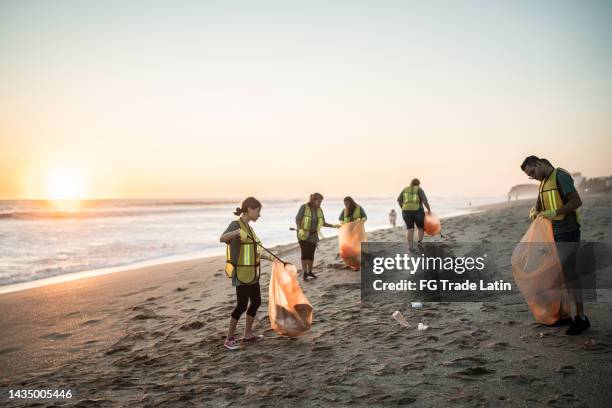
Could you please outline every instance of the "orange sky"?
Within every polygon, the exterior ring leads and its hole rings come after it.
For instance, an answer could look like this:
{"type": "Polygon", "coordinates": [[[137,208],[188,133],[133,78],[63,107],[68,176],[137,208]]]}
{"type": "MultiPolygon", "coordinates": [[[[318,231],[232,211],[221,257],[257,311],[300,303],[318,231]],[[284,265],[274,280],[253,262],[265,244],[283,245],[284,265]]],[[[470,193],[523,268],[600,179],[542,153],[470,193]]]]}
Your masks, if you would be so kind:
{"type": "Polygon", "coordinates": [[[608,6],[506,4],[497,9],[470,6],[438,8],[423,4],[408,8],[399,4],[348,9],[316,3],[299,6],[278,5],[266,11],[248,5],[232,9],[193,2],[181,9],[153,5],[144,16],[137,7],[117,2],[114,7],[47,5],[44,10],[26,2],[2,2],[0,12],[0,50],[3,60],[0,76],[0,198],[47,198],[55,188],[49,175],[65,172],[79,175],[81,195],[87,198],[240,197],[302,197],[315,190],[330,196],[393,196],[415,176],[430,195],[473,196],[502,196],[514,184],[528,182],[518,167],[527,154],[540,155],[567,169],[591,176],[612,175],[612,114],[612,70],[608,6]]]}

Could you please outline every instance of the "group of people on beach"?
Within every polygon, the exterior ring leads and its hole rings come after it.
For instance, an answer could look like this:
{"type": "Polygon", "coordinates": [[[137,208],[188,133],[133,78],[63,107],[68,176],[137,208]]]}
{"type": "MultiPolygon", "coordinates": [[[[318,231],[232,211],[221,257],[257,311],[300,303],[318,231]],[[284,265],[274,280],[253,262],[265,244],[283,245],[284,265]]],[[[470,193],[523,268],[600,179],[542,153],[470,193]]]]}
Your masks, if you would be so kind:
{"type": "MultiPolygon", "coordinates": [[[[220,242],[226,243],[226,272],[236,290],[237,304],[231,314],[227,336],[223,345],[230,350],[238,350],[242,345],[260,342],[264,336],[254,334],[252,328],[256,313],[261,304],[261,291],[259,283],[261,259],[273,261],[275,256],[262,250],[263,246],[250,224],[257,221],[261,215],[262,203],[254,197],[247,197],[234,212],[238,218],[230,223],[220,238],[220,242]],[[236,339],[235,333],[238,320],[246,311],[246,322],[242,339],[236,339]]],[[[304,281],[317,278],[313,271],[314,258],[322,227],[340,228],[341,224],[360,220],[367,221],[367,215],[363,207],[355,202],[351,196],[344,197],[344,207],[338,218],[341,223],[331,224],[326,221],[321,205],[324,198],[321,193],[312,193],[307,202],[301,205],[295,218],[297,237],[301,252],[302,277],[304,281]]],[[[414,230],[415,224],[418,232],[418,244],[421,244],[424,234],[424,205],[429,213],[431,211],[427,198],[418,179],[413,179],[411,184],[402,190],[398,197],[398,203],[402,210],[402,215],[407,227],[407,238],[410,247],[414,248],[414,230]]]]}
{"type": "MultiPolygon", "coordinates": [[[[227,336],[223,345],[230,350],[237,350],[243,345],[255,343],[263,340],[263,336],[254,334],[252,328],[256,313],[261,303],[260,276],[260,259],[274,260],[274,256],[261,250],[263,246],[250,224],[260,218],[262,203],[254,197],[247,197],[234,213],[238,218],[230,223],[220,239],[226,246],[226,272],[236,290],[237,304],[231,314],[227,336]],[[246,311],[245,333],[241,339],[236,339],[235,332],[238,321],[246,311]]],[[[570,174],[561,168],[555,168],[548,160],[529,155],[521,164],[521,168],[529,178],[540,181],[538,200],[529,213],[532,220],[539,215],[552,220],[555,242],[580,242],[580,225],[577,209],[582,204],[570,174]]],[[[349,196],[344,198],[344,207],[339,216],[340,223],[331,224],[326,221],[321,205],[324,197],[319,193],[312,193],[307,202],[300,206],[295,218],[297,237],[301,252],[302,276],[303,281],[317,278],[313,271],[314,257],[322,227],[340,228],[341,224],[359,220],[367,220],[366,211],[349,196]]],[[[421,247],[424,234],[425,208],[431,213],[429,202],[419,180],[415,178],[400,193],[397,198],[407,230],[406,237],[410,250],[414,249],[414,229],[417,229],[417,247],[421,247]]],[[[566,334],[579,334],[590,327],[590,323],[584,312],[583,302],[576,302],[576,315],[574,319],[569,316],[563,316],[553,326],[570,325],[566,334]]],[[[576,268],[577,243],[563,258],[563,271],[570,271],[576,268]]],[[[395,210],[389,214],[391,223],[395,226],[395,210]]]]}

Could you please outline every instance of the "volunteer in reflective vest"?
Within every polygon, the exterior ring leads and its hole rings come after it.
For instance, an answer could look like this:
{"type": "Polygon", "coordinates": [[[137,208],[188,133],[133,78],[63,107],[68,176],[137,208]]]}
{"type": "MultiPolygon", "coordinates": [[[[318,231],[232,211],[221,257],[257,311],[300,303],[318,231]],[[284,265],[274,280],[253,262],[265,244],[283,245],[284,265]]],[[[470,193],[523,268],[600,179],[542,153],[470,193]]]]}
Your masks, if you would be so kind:
{"type": "Polygon", "coordinates": [[[296,216],[296,227],[298,240],[301,250],[301,258],[303,273],[303,278],[305,281],[309,278],[318,278],[312,271],[314,259],[314,255],[319,239],[319,233],[322,226],[328,227],[339,228],[339,224],[332,224],[326,223],[321,206],[323,196],[319,193],[314,193],[310,195],[309,202],[302,205],[299,210],[296,216]]]}
{"type": "Polygon", "coordinates": [[[363,208],[359,205],[349,196],[344,198],[344,202],[345,208],[341,212],[338,220],[342,223],[347,223],[358,220],[363,219],[364,223],[367,219],[366,213],[363,208]]]}
{"type": "Polygon", "coordinates": [[[414,250],[414,225],[418,230],[418,244],[421,245],[424,235],[424,219],[425,215],[423,207],[424,205],[429,213],[431,209],[424,191],[420,186],[420,181],[416,178],[411,181],[411,184],[403,189],[400,193],[397,199],[398,203],[402,210],[402,216],[406,224],[407,230],[407,239],[410,249],[414,250]]]}
{"type": "Polygon", "coordinates": [[[251,221],[256,222],[260,215],[261,203],[253,197],[249,197],[242,202],[241,207],[236,208],[235,215],[239,216],[236,220],[232,221],[219,240],[226,243],[226,266],[225,270],[228,277],[232,279],[232,285],[236,287],[237,304],[231,315],[228,332],[224,345],[228,350],[237,350],[243,345],[258,342],[264,338],[260,335],[253,334],[252,327],[256,313],[261,303],[261,295],[259,282],[260,272],[260,262],[261,258],[272,260],[270,256],[262,251],[258,245],[259,239],[249,224],[251,221]],[[243,339],[235,340],[234,334],[238,320],[246,310],[246,321],[243,339]]]}
{"type": "Polygon", "coordinates": [[[576,269],[576,257],[580,243],[581,233],[578,209],[582,204],[581,198],[576,190],[572,177],[567,171],[561,168],[555,168],[547,159],[530,156],[523,161],[521,168],[529,178],[540,181],[538,198],[535,206],[530,209],[530,218],[535,219],[539,214],[551,220],[554,238],[557,245],[557,250],[562,266],[566,286],[575,303],[576,315],[573,320],[568,316],[562,316],[553,326],[570,325],[565,334],[572,335],[580,334],[591,326],[589,320],[584,313],[584,310],[580,280],[578,279],[579,273],[576,269]]]}

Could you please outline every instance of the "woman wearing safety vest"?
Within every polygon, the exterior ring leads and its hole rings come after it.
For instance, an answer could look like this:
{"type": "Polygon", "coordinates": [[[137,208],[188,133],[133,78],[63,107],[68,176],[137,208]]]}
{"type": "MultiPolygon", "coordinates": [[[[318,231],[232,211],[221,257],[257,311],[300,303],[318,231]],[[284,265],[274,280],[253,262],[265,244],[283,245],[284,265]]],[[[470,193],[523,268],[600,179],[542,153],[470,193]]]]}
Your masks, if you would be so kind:
{"type": "Polygon", "coordinates": [[[411,184],[402,190],[397,199],[398,203],[402,210],[402,216],[406,224],[407,230],[407,239],[410,249],[414,250],[414,225],[416,225],[418,232],[418,244],[421,245],[424,234],[424,221],[425,215],[423,207],[424,205],[430,214],[431,209],[424,191],[420,186],[420,181],[416,178],[411,181],[411,184]]]}
{"type": "Polygon", "coordinates": [[[578,209],[582,204],[581,198],[576,190],[572,177],[567,171],[561,168],[555,168],[548,160],[534,156],[528,156],[521,165],[521,169],[527,176],[540,182],[538,199],[535,206],[530,209],[530,216],[533,221],[539,214],[551,221],[554,239],[557,245],[557,252],[561,261],[565,284],[575,302],[576,312],[576,317],[572,320],[570,316],[562,316],[552,326],[571,325],[565,332],[568,335],[578,335],[590,327],[589,319],[584,313],[584,306],[582,296],[582,288],[579,276],[576,271],[577,255],[581,237],[580,220],[578,209]]]}
{"type": "Polygon", "coordinates": [[[344,197],[344,203],[345,207],[340,214],[339,219],[342,223],[347,223],[361,219],[365,221],[367,220],[366,214],[362,207],[356,203],[350,196],[344,197]]]}
{"type": "Polygon", "coordinates": [[[306,281],[309,277],[314,278],[318,278],[312,271],[314,259],[314,255],[319,239],[319,233],[322,226],[328,227],[339,228],[339,224],[329,224],[325,222],[323,212],[320,206],[324,197],[319,193],[310,194],[309,202],[302,205],[299,210],[296,216],[296,225],[298,240],[301,250],[301,257],[303,273],[303,280],[306,281]]]}
{"type": "Polygon", "coordinates": [[[256,313],[261,303],[261,295],[259,282],[260,272],[260,258],[272,260],[270,256],[260,251],[261,242],[249,224],[251,221],[256,222],[259,217],[262,206],[260,202],[253,197],[249,197],[242,202],[241,207],[237,207],[234,215],[239,216],[236,220],[232,221],[219,240],[226,243],[226,272],[228,277],[232,279],[232,285],[236,287],[237,304],[231,315],[228,332],[224,345],[228,350],[237,350],[243,345],[254,343],[263,340],[263,336],[253,334],[252,327],[256,313]],[[238,320],[246,310],[246,322],[243,339],[235,340],[234,334],[238,320]]]}

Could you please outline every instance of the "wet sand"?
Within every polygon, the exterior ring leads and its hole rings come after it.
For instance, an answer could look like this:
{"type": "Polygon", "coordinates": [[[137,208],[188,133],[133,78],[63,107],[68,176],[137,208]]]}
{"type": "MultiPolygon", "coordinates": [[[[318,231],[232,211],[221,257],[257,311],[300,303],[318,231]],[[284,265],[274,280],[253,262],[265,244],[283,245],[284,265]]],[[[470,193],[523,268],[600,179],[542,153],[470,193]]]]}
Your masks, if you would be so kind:
{"type": "MultiPolygon", "coordinates": [[[[312,331],[296,340],[278,336],[271,330],[267,317],[267,300],[270,265],[264,261],[262,271],[262,303],[254,329],[267,337],[264,341],[235,352],[226,351],[222,344],[229,316],[235,304],[235,292],[223,271],[224,258],[218,257],[161,265],[0,295],[0,386],[35,389],[74,389],[74,400],[57,404],[89,406],[367,406],[407,405],[420,406],[610,406],[612,389],[608,386],[612,373],[612,303],[587,304],[587,313],[594,327],[581,336],[565,337],[563,328],[550,328],[536,324],[521,296],[507,297],[496,303],[426,303],[422,310],[411,309],[409,304],[366,305],[360,303],[360,274],[342,267],[335,238],[321,241],[315,261],[315,271],[320,279],[300,284],[315,309],[312,331]],[[414,328],[401,328],[390,315],[399,309],[414,328]],[[420,334],[414,327],[421,321],[430,327],[420,334]]],[[[488,207],[483,212],[444,220],[442,232],[451,240],[463,242],[518,242],[530,223],[526,215],[531,201],[488,207]]],[[[612,199],[609,195],[584,197],[582,239],[589,241],[612,242],[612,199]]],[[[369,241],[402,241],[405,230],[401,227],[369,233],[369,241]]],[[[275,248],[280,255],[299,266],[299,248],[294,244],[275,248]]],[[[511,268],[500,279],[512,281],[511,268]]]]}

